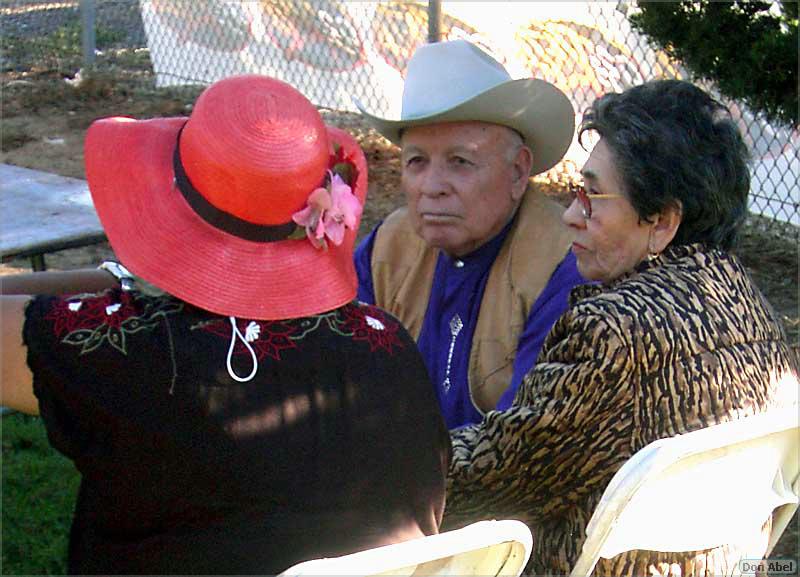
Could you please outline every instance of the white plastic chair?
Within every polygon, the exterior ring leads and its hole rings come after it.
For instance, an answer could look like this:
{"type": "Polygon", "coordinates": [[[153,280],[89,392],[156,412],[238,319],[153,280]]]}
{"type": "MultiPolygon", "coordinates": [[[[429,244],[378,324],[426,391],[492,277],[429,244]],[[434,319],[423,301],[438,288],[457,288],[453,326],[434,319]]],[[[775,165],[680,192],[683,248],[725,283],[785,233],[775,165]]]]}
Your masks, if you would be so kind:
{"type": "Polygon", "coordinates": [[[340,557],[319,559],[298,563],[280,574],[289,577],[314,575],[319,576],[369,576],[376,575],[437,576],[500,575],[518,577],[523,570],[531,554],[532,540],[531,532],[524,523],[514,520],[479,521],[463,528],[421,538],[368,550],[340,557]]]}
{"type": "Polygon", "coordinates": [[[580,556],[571,573],[572,577],[590,575],[600,557],[609,558],[630,550],[673,552],[702,550],[722,545],[748,542],[773,512],[773,524],[767,550],[744,552],[742,559],[758,559],[768,556],[797,508],[800,491],[800,432],[798,407],[794,406],[724,423],[651,443],[632,456],[614,476],[605,491],[587,527],[587,537],[580,556]]]}

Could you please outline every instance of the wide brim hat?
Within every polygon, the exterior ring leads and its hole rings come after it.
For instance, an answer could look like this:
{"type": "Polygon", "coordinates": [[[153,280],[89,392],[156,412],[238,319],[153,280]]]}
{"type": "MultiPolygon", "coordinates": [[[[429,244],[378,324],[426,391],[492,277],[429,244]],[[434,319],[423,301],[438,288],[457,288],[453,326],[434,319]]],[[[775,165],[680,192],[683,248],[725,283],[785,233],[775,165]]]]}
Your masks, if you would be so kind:
{"type": "Polygon", "coordinates": [[[533,153],[532,174],[538,174],[551,168],[561,160],[568,149],[574,136],[575,122],[574,110],[567,96],[554,85],[541,79],[531,78],[513,80],[503,66],[480,48],[464,39],[423,45],[417,49],[408,64],[403,93],[400,118],[383,118],[371,113],[356,99],[355,104],[371,125],[388,140],[399,146],[403,130],[415,126],[462,121],[478,121],[502,125],[513,129],[519,133],[533,153]]]}
{"type": "Polygon", "coordinates": [[[327,248],[316,248],[303,234],[298,235],[291,216],[305,207],[310,193],[325,183],[332,162],[347,162],[356,170],[351,190],[363,207],[367,189],[367,163],[357,142],[344,131],[325,125],[315,107],[291,86],[267,76],[249,75],[227,78],[212,85],[198,98],[190,118],[163,118],[144,120],[113,118],[97,120],[88,130],[85,146],[86,174],[94,204],[115,254],[134,274],[177,297],[203,309],[227,316],[268,320],[302,317],[332,310],[355,298],[358,283],[351,256],[358,226],[346,230],[341,244],[327,243],[327,248]]]}

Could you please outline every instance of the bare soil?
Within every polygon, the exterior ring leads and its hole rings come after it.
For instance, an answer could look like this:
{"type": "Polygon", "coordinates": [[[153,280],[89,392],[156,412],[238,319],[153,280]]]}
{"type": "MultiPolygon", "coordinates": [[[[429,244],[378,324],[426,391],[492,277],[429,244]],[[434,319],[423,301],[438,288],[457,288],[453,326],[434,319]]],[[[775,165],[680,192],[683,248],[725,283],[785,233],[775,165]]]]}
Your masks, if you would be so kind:
{"type": "MultiPolygon", "coordinates": [[[[140,118],[189,115],[197,91],[187,90],[175,92],[144,90],[117,77],[96,74],[76,85],[71,85],[58,76],[31,78],[3,78],[0,162],[7,163],[78,178],[84,178],[83,143],[85,131],[92,120],[102,116],[122,115],[140,118]]],[[[792,343],[800,350],[800,313],[798,309],[798,257],[797,232],[781,233],[766,231],[761,220],[755,217],[747,228],[737,251],[782,320],[792,343]]],[[[370,190],[360,231],[362,236],[384,216],[403,202],[399,187],[399,165],[395,148],[364,124],[357,115],[323,110],[326,122],[348,130],[358,139],[366,154],[369,165],[370,190]]],[[[65,270],[90,266],[114,255],[106,243],[84,248],[66,250],[47,255],[47,268],[65,270]]],[[[800,559],[800,535],[796,515],[771,557],[800,559]]],[[[29,262],[23,258],[0,264],[0,275],[29,270],[29,262]]],[[[560,189],[559,182],[542,182],[541,186],[556,195],[560,189]]]]}

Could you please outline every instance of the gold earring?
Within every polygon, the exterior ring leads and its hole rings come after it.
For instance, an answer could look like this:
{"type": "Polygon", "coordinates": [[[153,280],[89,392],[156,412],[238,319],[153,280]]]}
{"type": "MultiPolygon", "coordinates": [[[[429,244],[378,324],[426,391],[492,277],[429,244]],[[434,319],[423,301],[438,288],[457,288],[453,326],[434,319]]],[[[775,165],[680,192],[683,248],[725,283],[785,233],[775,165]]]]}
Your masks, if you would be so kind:
{"type": "Polygon", "coordinates": [[[653,246],[652,237],[653,228],[651,228],[649,232],[648,245],[648,250],[647,259],[649,263],[657,259],[660,255],[660,251],[656,251],[651,247],[653,246]]]}

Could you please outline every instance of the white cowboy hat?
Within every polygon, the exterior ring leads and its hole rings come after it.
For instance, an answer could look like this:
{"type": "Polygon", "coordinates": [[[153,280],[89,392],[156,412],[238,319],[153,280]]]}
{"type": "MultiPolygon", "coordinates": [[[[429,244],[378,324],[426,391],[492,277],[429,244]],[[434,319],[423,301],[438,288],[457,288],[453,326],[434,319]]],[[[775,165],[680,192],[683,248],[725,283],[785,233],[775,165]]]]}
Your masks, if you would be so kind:
{"type": "Polygon", "coordinates": [[[564,93],[548,82],[533,78],[513,80],[502,65],[476,46],[464,39],[423,45],[417,49],[408,64],[402,100],[401,119],[384,119],[368,113],[360,102],[355,100],[356,106],[377,131],[392,142],[399,145],[402,130],[413,126],[456,121],[481,121],[506,126],[519,132],[533,152],[532,175],[544,172],[559,162],[568,149],[574,135],[575,115],[572,105],[564,93]]]}

